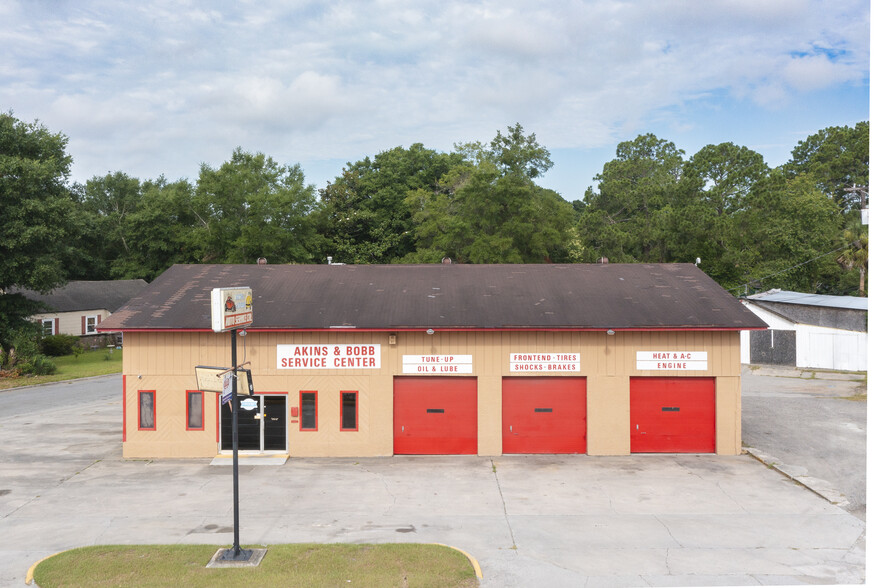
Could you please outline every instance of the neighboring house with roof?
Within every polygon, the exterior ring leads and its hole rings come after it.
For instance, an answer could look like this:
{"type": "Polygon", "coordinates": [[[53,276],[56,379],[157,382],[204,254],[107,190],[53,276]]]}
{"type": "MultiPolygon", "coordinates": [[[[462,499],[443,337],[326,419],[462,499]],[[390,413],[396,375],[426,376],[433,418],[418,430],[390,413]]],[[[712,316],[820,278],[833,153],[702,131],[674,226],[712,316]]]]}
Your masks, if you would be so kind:
{"type": "Polygon", "coordinates": [[[143,290],[148,283],[141,279],[131,280],[86,281],[71,281],[47,294],[19,288],[10,288],[9,293],[19,293],[29,299],[44,304],[47,310],[31,317],[42,324],[44,335],[68,334],[80,336],[97,334],[97,327],[114,312],[143,290]]]}
{"type": "Polygon", "coordinates": [[[379,265],[254,265],[174,265],[97,329],[124,332],[122,431],[124,457],[215,457],[232,449],[232,405],[222,401],[205,379],[197,380],[195,366],[231,366],[234,343],[237,361],[251,370],[254,395],[238,403],[239,452],[285,456],[373,456],[407,454],[577,453],[608,456],[647,452],[740,454],[742,450],[739,333],[745,329],[764,329],[768,326],[693,264],[379,265]],[[239,303],[228,299],[230,311],[252,308],[254,321],[238,333],[212,331],[212,291],[219,307],[232,287],[250,287],[239,303]]]}
{"type": "Polygon", "coordinates": [[[859,297],[810,294],[774,289],[742,299],[743,305],[770,325],[769,331],[742,332],[741,353],[743,363],[782,365],[799,367],[855,371],[867,371],[868,313],[868,298],[859,297]]]}

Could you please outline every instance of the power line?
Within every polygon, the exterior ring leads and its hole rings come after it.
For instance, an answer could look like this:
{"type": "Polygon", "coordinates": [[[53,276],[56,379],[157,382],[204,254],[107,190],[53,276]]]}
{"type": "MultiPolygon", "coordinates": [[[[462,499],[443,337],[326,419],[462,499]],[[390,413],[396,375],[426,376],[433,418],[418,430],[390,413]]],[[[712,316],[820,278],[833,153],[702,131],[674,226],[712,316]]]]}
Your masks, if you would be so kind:
{"type": "MultiPolygon", "coordinates": [[[[848,248],[852,246],[852,244],[848,244],[846,245],[819,256],[800,263],[785,269],[751,281],[761,282],[764,280],[792,270],[803,265],[807,264],[827,256],[848,248]]],[[[750,284],[750,282],[728,290],[730,292],[743,290],[743,288],[747,290],[747,288],[750,284]]]]}

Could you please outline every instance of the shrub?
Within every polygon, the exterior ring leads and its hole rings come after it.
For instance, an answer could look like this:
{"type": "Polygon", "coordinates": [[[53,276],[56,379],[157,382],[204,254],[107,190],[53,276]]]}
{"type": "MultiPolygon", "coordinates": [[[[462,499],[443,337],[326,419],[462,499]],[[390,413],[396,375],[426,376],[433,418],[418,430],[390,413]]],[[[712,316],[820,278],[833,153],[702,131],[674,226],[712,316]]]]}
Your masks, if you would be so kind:
{"type": "Polygon", "coordinates": [[[75,353],[74,349],[78,347],[79,337],[73,335],[60,334],[45,336],[40,343],[40,349],[42,354],[50,356],[63,356],[75,353]]]}
{"type": "Polygon", "coordinates": [[[57,372],[57,365],[44,355],[38,354],[26,360],[18,363],[16,367],[20,374],[39,375],[49,375],[57,372]]]}

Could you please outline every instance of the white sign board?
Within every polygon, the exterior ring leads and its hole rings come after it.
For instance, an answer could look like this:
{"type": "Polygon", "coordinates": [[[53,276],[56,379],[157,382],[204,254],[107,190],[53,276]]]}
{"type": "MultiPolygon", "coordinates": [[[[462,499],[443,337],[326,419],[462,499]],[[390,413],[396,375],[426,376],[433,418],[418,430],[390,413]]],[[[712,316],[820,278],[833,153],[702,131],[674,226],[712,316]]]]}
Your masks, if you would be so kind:
{"type": "Polygon", "coordinates": [[[472,374],[472,355],[402,355],[402,374],[434,374],[439,375],[468,374],[472,374]]]}
{"type": "Polygon", "coordinates": [[[703,351],[636,351],[636,369],[641,370],[691,371],[707,371],[707,352],[703,351]]]}
{"type": "Polygon", "coordinates": [[[252,291],[249,287],[232,287],[230,288],[214,288],[211,292],[211,308],[212,328],[213,332],[222,332],[237,328],[242,328],[251,324],[253,320],[252,291]]]}
{"type": "Polygon", "coordinates": [[[233,384],[233,372],[227,372],[222,377],[223,381],[222,392],[222,396],[221,400],[222,404],[232,400],[233,384]]]}
{"type": "Polygon", "coordinates": [[[510,372],[580,372],[580,353],[510,353],[510,372]]]}
{"type": "Polygon", "coordinates": [[[277,369],[294,369],[298,370],[313,369],[381,369],[381,348],[380,344],[354,345],[312,345],[278,344],[277,349],[277,369]]]}

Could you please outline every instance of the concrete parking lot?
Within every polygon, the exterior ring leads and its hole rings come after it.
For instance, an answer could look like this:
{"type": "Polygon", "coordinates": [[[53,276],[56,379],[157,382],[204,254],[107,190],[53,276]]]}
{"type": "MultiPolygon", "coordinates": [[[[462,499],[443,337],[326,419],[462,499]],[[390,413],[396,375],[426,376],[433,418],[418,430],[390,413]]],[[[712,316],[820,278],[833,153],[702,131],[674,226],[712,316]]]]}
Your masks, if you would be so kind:
{"type": "MultiPolygon", "coordinates": [[[[439,542],[459,547],[476,557],[483,571],[482,586],[677,586],[862,583],[865,578],[865,521],[746,454],[734,457],[709,455],[420,457],[293,459],[282,465],[241,465],[241,537],[243,545],[287,542],[439,542]]],[[[117,543],[200,543],[228,545],[232,542],[231,468],[211,465],[211,460],[122,460],[120,442],[120,379],[116,376],[0,393],[0,579],[0,586],[22,585],[29,566],[42,557],[76,546],[117,543]]]]}

